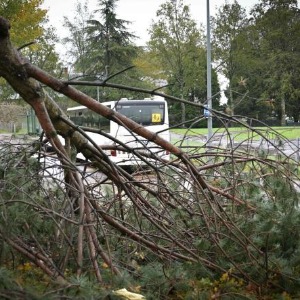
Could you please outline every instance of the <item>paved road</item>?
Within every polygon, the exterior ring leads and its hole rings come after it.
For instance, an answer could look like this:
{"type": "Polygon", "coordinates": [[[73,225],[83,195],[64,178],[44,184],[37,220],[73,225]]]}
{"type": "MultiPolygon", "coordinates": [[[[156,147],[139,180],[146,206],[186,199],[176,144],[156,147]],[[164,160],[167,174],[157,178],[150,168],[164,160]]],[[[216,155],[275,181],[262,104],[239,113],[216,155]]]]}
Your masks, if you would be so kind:
{"type": "MultiPolygon", "coordinates": [[[[252,149],[265,151],[269,155],[283,154],[299,161],[300,159],[300,139],[296,140],[293,140],[279,144],[277,140],[252,140],[236,141],[233,135],[231,142],[226,135],[222,134],[214,134],[209,145],[212,147],[227,149],[233,148],[234,149],[239,149],[244,148],[244,151],[249,148],[252,149]]],[[[200,136],[191,135],[183,136],[185,135],[175,133],[171,133],[171,142],[176,143],[177,146],[190,146],[199,147],[203,146],[207,143],[207,139],[206,135],[198,135],[200,136]],[[184,140],[184,142],[180,141],[184,140]]]]}

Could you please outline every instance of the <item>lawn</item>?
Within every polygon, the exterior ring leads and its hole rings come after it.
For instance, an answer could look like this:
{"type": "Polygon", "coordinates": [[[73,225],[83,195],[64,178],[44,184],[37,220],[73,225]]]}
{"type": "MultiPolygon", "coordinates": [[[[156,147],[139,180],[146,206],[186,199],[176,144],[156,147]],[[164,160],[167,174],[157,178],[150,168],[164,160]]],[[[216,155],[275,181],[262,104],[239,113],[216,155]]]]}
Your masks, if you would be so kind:
{"type": "MultiPolygon", "coordinates": [[[[258,132],[270,139],[274,139],[276,134],[276,133],[281,135],[285,138],[289,140],[294,140],[300,138],[300,127],[286,126],[288,127],[274,127],[270,128],[266,127],[255,127],[253,132],[245,127],[241,127],[219,128],[213,128],[213,135],[221,134],[224,135],[230,134],[236,140],[243,140],[251,138],[251,139],[258,140],[261,138],[258,132]]],[[[176,129],[172,129],[171,132],[174,133],[189,136],[207,136],[207,128],[193,128],[189,129],[181,128],[176,129]]]]}

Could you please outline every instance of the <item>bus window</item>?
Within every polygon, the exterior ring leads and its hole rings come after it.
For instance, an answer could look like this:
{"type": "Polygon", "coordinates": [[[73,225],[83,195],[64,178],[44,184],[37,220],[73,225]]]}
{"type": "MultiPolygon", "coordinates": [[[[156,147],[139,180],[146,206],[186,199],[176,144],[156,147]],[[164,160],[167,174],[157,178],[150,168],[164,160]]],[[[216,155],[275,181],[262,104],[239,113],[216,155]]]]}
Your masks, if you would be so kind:
{"type": "Polygon", "coordinates": [[[110,131],[110,120],[90,110],[85,108],[83,110],[82,108],[77,110],[75,109],[69,110],[68,113],[69,116],[71,121],[75,124],[79,126],[87,127],[95,129],[99,129],[105,132],[109,133],[110,131]]]}
{"type": "Polygon", "coordinates": [[[83,112],[81,111],[73,111],[69,113],[68,112],[70,120],[75,124],[79,126],[83,126],[83,112]]]}
{"type": "Polygon", "coordinates": [[[100,115],[96,115],[98,116],[98,128],[107,133],[111,132],[110,131],[110,120],[100,115]]]}

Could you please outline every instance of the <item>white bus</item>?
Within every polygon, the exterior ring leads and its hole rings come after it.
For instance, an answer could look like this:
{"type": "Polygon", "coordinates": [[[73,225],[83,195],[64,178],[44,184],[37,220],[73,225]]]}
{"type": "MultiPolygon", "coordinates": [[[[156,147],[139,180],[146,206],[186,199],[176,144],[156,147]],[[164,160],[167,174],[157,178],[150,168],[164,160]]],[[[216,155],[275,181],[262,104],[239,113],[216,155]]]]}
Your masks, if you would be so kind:
{"type": "MultiPolygon", "coordinates": [[[[76,125],[93,129],[101,130],[110,136],[106,137],[98,133],[90,132],[86,131],[89,137],[99,146],[121,146],[124,150],[118,150],[114,149],[105,151],[112,161],[121,166],[130,166],[142,163],[141,159],[136,156],[122,147],[122,144],[140,153],[154,154],[164,160],[169,160],[169,154],[158,146],[148,141],[144,138],[108,119],[90,110],[84,106],[79,106],[66,109],[69,117],[76,125]],[[116,140],[120,141],[120,144],[116,143],[116,140]]],[[[143,100],[130,100],[123,98],[118,101],[113,101],[101,103],[133,120],[137,123],[143,126],[149,130],[157,134],[166,141],[170,142],[168,109],[167,102],[161,97],[154,97],[153,99],[147,98],[143,100]]],[[[78,158],[82,158],[79,153],[78,158]]]]}

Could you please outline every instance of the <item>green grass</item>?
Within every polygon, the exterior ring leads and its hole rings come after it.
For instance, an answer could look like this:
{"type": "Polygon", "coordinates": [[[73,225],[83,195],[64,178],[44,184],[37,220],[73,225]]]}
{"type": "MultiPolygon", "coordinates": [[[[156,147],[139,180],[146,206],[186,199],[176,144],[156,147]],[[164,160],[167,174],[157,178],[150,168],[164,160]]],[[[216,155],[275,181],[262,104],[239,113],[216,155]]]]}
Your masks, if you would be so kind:
{"type": "Polygon", "coordinates": [[[172,138],[171,143],[176,146],[179,147],[202,147],[204,144],[204,142],[198,141],[200,142],[196,141],[184,140],[184,142],[182,142],[182,139],[178,138],[176,139],[172,138]]]}
{"type": "MultiPolygon", "coordinates": [[[[239,141],[245,140],[249,138],[256,140],[260,140],[260,135],[257,133],[258,131],[263,135],[270,139],[276,138],[275,131],[281,135],[288,140],[292,140],[300,138],[300,127],[295,127],[289,126],[291,127],[272,127],[271,129],[266,127],[255,127],[254,130],[256,131],[251,131],[244,127],[233,127],[225,129],[225,128],[213,128],[213,134],[222,134],[226,135],[228,132],[236,140],[241,140],[239,141]]],[[[207,136],[207,128],[197,128],[187,129],[181,128],[179,129],[172,129],[171,132],[183,135],[190,136],[207,136]]]]}

